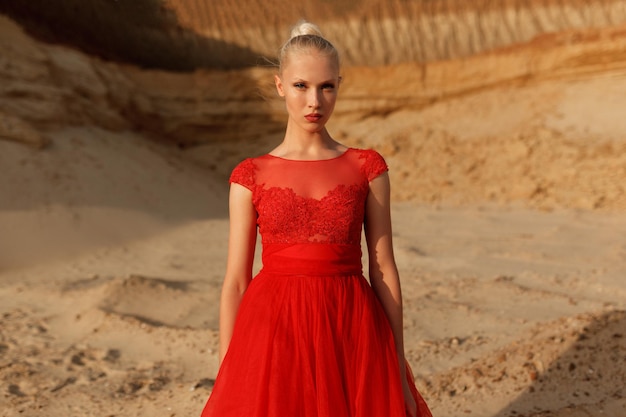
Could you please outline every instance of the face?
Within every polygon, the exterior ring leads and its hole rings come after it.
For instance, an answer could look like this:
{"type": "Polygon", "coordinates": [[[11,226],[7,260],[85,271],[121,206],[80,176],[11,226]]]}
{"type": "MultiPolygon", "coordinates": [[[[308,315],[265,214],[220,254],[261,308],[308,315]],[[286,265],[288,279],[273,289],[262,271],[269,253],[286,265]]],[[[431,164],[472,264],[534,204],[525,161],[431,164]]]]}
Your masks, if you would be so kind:
{"type": "Polygon", "coordinates": [[[315,52],[304,51],[291,54],[286,66],[282,69],[282,74],[275,77],[276,85],[279,95],[285,98],[286,106],[290,121],[306,131],[313,133],[323,130],[334,109],[340,81],[339,70],[335,62],[326,55],[315,52]]]}

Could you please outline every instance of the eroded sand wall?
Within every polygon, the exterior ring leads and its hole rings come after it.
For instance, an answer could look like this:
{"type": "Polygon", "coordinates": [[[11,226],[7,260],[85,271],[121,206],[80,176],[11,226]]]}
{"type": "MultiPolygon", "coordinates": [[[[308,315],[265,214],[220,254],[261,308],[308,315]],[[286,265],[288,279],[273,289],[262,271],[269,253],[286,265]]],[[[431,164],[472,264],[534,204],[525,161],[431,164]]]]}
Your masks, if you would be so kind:
{"type": "Polygon", "coordinates": [[[137,0],[131,1],[71,0],[60,2],[5,0],[0,5],[0,10],[17,20],[31,33],[43,40],[73,45],[91,54],[114,60],[133,63],[145,67],[188,71],[197,68],[238,68],[265,63],[265,59],[272,59],[287,35],[289,27],[302,17],[318,22],[326,34],[341,49],[345,65],[366,66],[453,59],[528,41],[539,35],[574,29],[594,29],[626,23],[626,4],[620,0],[472,0],[381,0],[296,2],[280,0],[248,0],[233,2],[222,0],[137,0]]]}
{"type": "MultiPolygon", "coordinates": [[[[559,207],[622,209],[626,206],[623,119],[620,112],[626,92],[626,26],[599,29],[571,30],[542,35],[529,42],[460,59],[382,66],[345,66],[340,100],[330,127],[336,138],[350,145],[378,148],[387,158],[393,172],[394,200],[409,200],[432,204],[468,204],[521,202],[544,210],[559,207]]],[[[191,73],[141,69],[133,65],[109,62],[66,46],[43,43],[30,36],[22,27],[7,17],[0,17],[0,138],[44,149],[59,129],[86,126],[113,132],[131,131],[172,146],[168,152],[181,153],[213,171],[223,183],[233,166],[245,157],[267,151],[281,139],[285,121],[284,106],[272,86],[273,68],[260,67],[236,70],[197,70],[191,73]]]]}
{"type": "Polygon", "coordinates": [[[539,35],[573,29],[601,28],[626,23],[626,6],[623,1],[607,0],[507,0],[503,1],[483,0],[445,0],[431,1],[381,0],[302,2],[266,1],[251,0],[237,3],[237,8],[226,6],[226,2],[198,0],[187,1],[169,0],[168,3],[178,16],[182,25],[206,36],[249,48],[266,57],[274,57],[278,47],[284,40],[290,26],[302,18],[320,22],[327,36],[341,47],[345,64],[364,66],[431,61],[464,57],[509,45],[526,42],[539,35]]]}

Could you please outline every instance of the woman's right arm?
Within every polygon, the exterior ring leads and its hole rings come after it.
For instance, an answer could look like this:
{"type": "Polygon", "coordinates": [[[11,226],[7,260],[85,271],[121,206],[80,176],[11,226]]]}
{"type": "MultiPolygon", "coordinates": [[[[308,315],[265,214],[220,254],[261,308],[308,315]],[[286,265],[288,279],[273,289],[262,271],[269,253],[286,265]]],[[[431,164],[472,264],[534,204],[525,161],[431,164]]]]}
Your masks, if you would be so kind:
{"type": "Polygon", "coordinates": [[[252,191],[236,183],[231,183],[229,199],[229,232],[227,266],[222,288],[220,304],[220,325],[219,359],[221,365],[231,340],[236,316],[242,297],[252,278],[252,272],[257,233],[256,228],[257,215],[252,202],[252,191]]]}

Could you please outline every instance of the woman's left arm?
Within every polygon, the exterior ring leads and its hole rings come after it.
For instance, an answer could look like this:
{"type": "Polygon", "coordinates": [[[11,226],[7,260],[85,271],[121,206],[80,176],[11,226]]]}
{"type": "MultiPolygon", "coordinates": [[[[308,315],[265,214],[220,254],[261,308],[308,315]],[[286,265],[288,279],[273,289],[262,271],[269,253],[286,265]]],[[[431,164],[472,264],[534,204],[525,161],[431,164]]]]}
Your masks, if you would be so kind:
{"type": "Polygon", "coordinates": [[[415,403],[407,385],[406,365],[404,352],[402,295],[398,271],[393,251],[390,205],[390,184],[388,174],[385,172],[371,181],[369,186],[370,190],[366,201],[365,216],[365,233],[369,257],[369,274],[371,286],[380,301],[389,321],[392,330],[396,348],[401,379],[403,387],[406,405],[411,415],[415,415],[415,403]]]}

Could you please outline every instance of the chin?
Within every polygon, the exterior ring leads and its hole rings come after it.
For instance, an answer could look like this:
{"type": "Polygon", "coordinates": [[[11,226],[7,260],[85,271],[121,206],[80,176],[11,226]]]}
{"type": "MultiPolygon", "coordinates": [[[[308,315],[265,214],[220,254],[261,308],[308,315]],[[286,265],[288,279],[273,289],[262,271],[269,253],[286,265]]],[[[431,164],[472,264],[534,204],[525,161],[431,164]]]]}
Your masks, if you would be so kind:
{"type": "Polygon", "coordinates": [[[308,132],[313,133],[320,133],[324,131],[325,129],[325,123],[324,125],[320,125],[306,129],[308,132]]]}

